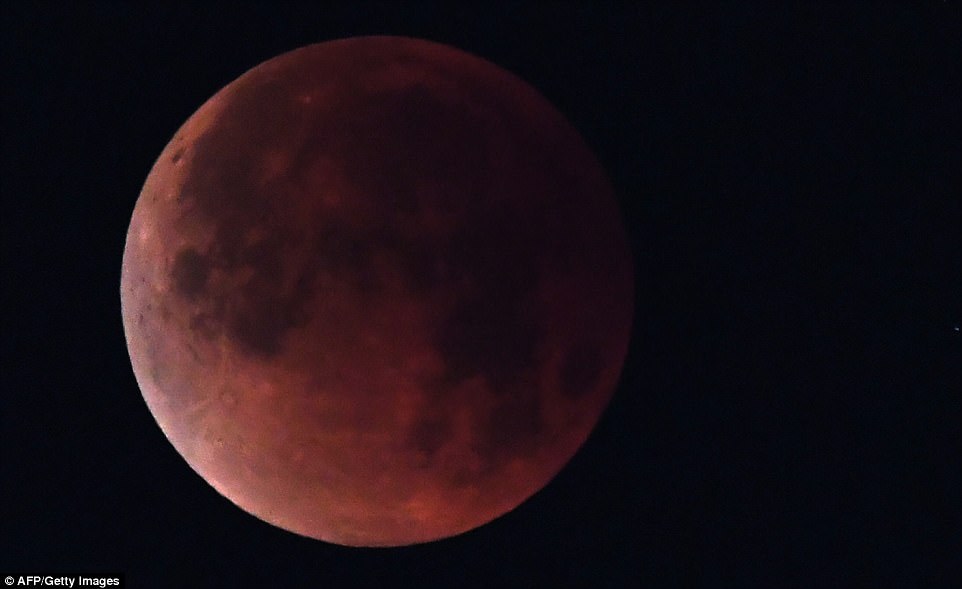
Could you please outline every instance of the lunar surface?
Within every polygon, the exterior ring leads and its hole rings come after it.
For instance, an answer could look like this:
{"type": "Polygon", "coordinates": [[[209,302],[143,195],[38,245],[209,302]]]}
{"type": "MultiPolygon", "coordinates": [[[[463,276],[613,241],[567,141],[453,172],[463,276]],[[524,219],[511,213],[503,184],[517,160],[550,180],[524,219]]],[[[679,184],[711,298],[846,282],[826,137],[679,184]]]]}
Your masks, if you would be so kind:
{"type": "Polygon", "coordinates": [[[255,517],[298,534],[347,546],[396,546],[437,540],[471,530],[515,508],[551,480],[583,444],[614,392],[626,353],[632,316],[633,272],[627,240],[614,194],[598,162],[569,123],[530,86],[497,66],[450,47],[409,38],[363,37],[312,45],[277,57],[250,70],[212,97],[177,131],[150,172],[132,214],[122,265],[121,304],[130,359],[146,404],[167,438],[190,466],[222,495],[255,517]]]}

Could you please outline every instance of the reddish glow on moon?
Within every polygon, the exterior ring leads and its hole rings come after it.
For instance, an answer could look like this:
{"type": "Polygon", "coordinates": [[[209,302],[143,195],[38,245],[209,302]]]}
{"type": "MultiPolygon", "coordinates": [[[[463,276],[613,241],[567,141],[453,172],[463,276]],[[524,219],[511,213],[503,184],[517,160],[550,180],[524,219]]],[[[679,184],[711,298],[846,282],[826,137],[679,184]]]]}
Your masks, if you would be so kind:
{"type": "Polygon", "coordinates": [[[626,352],[632,316],[633,276],[628,244],[615,199],[602,169],[570,124],[526,83],[492,64],[449,47],[410,38],[365,37],[318,44],[284,54],[249,71],[206,102],[178,131],[152,168],[132,215],[123,261],[121,291],[123,319],[133,369],[147,405],[171,443],[197,473],[240,508],[283,529],[329,542],[361,546],[391,546],[430,541],[469,531],[509,511],[547,484],[584,442],[614,392],[626,352]]]}

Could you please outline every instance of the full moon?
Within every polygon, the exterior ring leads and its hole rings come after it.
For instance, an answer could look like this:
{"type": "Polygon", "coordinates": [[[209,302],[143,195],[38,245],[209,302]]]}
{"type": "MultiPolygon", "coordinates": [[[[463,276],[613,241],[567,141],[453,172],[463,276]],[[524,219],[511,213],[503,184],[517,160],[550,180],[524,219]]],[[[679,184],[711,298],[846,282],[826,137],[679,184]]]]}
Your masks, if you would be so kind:
{"type": "Polygon", "coordinates": [[[474,529],[512,510],[547,484],[582,446],[614,394],[627,350],[633,311],[633,265],[618,205],[604,171],[574,127],[531,86],[490,62],[434,42],[396,37],[359,37],[306,46],[259,64],[219,91],[189,118],[166,145],[147,177],[132,214],[122,263],[121,304],[126,340],[134,374],[148,408],[179,455],[219,493],[256,518],[303,536],[349,546],[397,546],[438,540],[474,529]]]}

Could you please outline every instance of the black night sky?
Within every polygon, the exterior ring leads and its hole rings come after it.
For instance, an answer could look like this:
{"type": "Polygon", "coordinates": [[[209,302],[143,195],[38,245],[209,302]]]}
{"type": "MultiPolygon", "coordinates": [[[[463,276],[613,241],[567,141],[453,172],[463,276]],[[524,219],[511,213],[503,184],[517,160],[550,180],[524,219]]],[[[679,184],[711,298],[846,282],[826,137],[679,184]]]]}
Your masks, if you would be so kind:
{"type": "Polygon", "coordinates": [[[2,278],[0,574],[123,571],[131,587],[576,586],[754,587],[945,586],[962,584],[960,441],[962,373],[962,176],[962,14],[956,2],[874,3],[838,9],[817,3],[699,9],[635,4],[547,3],[449,8],[400,3],[250,3],[143,7],[138,3],[4,3],[3,7],[2,278]],[[291,48],[365,33],[413,36],[450,44],[500,65],[529,82],[563,112],[595,151],[616,187],[635,256],[636,296],[632,340],[620,388],[591,438],[565,470],[540,493],[497,521],[454,539],[399,549],[354,549],[325,544],[277,529],[240,511],[191,471],[161,433],[140,396],[126,351],[119,304],[120,267],[127,225],[144,179],[166,142],[201,103],[246,70],[291,48]]]}

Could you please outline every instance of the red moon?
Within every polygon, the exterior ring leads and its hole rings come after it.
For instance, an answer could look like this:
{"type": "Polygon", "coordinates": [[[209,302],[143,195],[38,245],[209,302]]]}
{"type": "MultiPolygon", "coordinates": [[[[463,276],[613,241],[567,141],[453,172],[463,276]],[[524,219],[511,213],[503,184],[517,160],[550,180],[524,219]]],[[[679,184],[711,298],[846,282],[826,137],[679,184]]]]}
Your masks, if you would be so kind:
{"type": "Polygon", "coordinates": [[[433,42],[397,37],[360,37],[307,46],[260,64],[218,92],[180,128],[151,169],[132,215],[122,263],[121,298],[124,327],[132,366],[147,406],[170,442],[199,475],[242,510],[283,529],[332,543],[356,546],[394,546],[428,542],[469,531],[513,509],[548,483],[583,444],[613,395],[626,353],[633,313],[633,271],[628,241],[612,189],[600,165],[572,126],[543,97],[517,77],[480,58],[433,42]]]}

